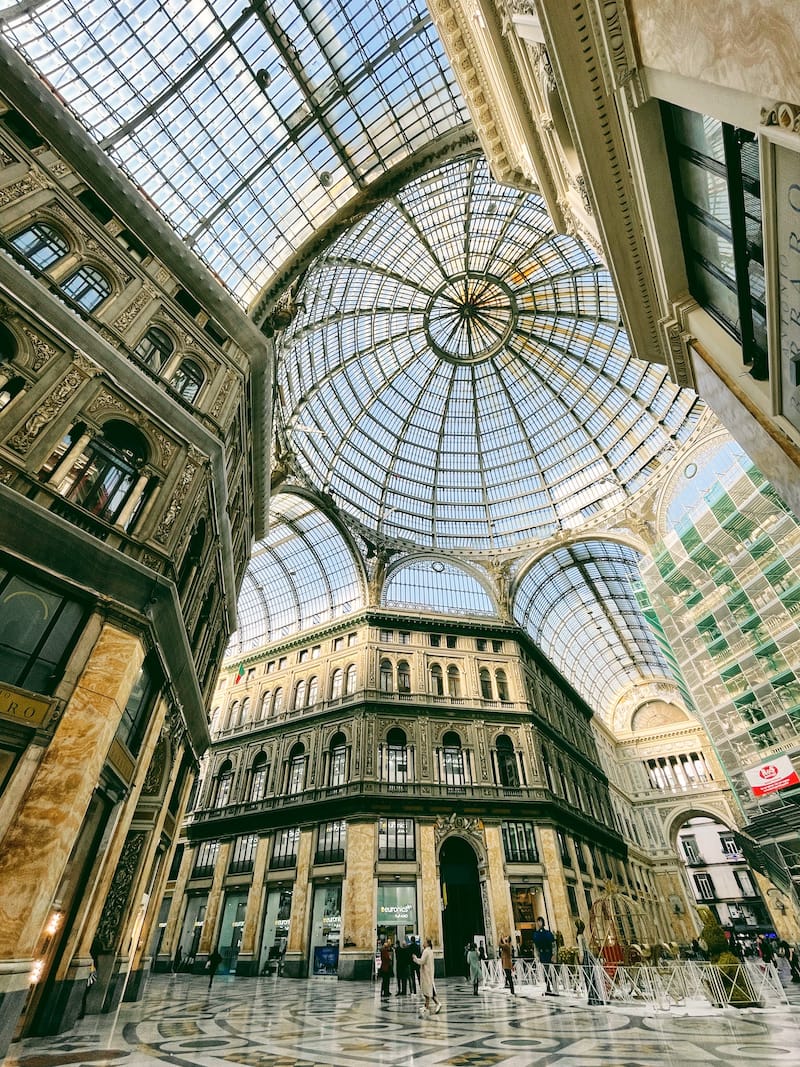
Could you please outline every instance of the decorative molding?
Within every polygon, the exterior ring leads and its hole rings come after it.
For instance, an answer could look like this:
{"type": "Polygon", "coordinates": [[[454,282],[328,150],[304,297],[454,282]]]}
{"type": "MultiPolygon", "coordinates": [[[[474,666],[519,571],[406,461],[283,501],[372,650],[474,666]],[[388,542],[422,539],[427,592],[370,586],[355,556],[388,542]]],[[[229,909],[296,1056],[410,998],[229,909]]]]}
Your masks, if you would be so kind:
{"type": "Polygon", "coordinates": [[[48,187],[48,182],[37,170],[31,170],[25,177],[4,187],[0,188],[0,206],[8,205],[21,198],[32,193],[48,187]]]}
{"type": "Polygon", "coordinates": [[[696,389],[689,348],[693,336],[686,328],[685,323],[687,314],[699,306],[694,298],[688,297],[683,300],[674,302],[672,306],[672,316],[666,316],[658,321],[666,341],[666,348],[669,360],[668,367],[672,380],[680,386],[696,389]]]}
{"type": "Polygon", "coordinates": [[[782,101],[776,101],[770,108],[761,108],[761,124],[765,126],[777,126],[788,132],[800,133],[800,105],[782,101]]]}
{"type": "Polygon", "coordinates": [[[77,391],[89,376],[76,360],[65,376],[38,405],[37,409],[8,441],[9,446],[21,455],[25,455],[40,432],[54,420],[66,403],[77,391]]]}
{"type": "Polygon", "coordinates": [[[147,836],[144,831],[133,831],[128,834],[115,870],[96,933],[96,942],[102,953],[113,953],[116,948],[122,922],[141,855],[147,836]]]}
{"type": "Polygon", "coordinates": [[[34,356],[31,362],[31,369],[38,372],[42,367],[52,359],[60,354],[55,348],[45,341],[31,328],[26,324],[22,324],[22,330],[28,338],[32,347],[34,352],[34,356]]]}
{"type": "Polygon", "coordinates": [[[227,399],[236,380],[236,375],[232,371],[227,371],[223,383],[218,392],[210,413],[212,418],[217,419],[221,413],[227,399]]]}
{"type": "Polygon", "coordinates": [[[113,324],[114,328],[122,332],[126,331],[131,324],[146,306],[157,298],[156,292],[148,286],[144,286],[136,295],[128,306],[118,317],[113,324]]]}
{"type": "Polygon", "coordinates": [[[474,839],[479,842],[482,850],[484,843],[484,825],[481,819],[464,817],[453,812],[447,817],[437,816],[434,828],[435,842],[438,847],[446,837],[453,835],[463,836],[474,839]]]}
{"type": "Polygon", "coordinates": [[[191,458],[187,460],[183,471],[173,491],[171,499],[157,528],[155,535],[155,540],[163,544],[167,542],[169,538],[176,520],[183,506],[184,502],[199,466],[197,462],[191,458]]]}
{"type": "Polygon", "coordinates": [[[165,469],[169,467],[170,463],[179,446],[158,429],[151,429],[151,434],[159,446],[160,456],[160,465],[165,469]]]}
{"type": "Polygon", "coordinates": [[[87,408],[88,412],[96,417],[101,411],[113,411],[118,412],[132,421],[136,421],[137,414],[135,410],[119,398],[107,390],[102,389],[87,408]]]}
{"type": "Polygon", "coordinates": [[[142,789],[142,796],[157,796],[160,792],[161,785],[166,767],[168,746],[166,737],[162,735],[157,743],[146,774],[142,789]]]}

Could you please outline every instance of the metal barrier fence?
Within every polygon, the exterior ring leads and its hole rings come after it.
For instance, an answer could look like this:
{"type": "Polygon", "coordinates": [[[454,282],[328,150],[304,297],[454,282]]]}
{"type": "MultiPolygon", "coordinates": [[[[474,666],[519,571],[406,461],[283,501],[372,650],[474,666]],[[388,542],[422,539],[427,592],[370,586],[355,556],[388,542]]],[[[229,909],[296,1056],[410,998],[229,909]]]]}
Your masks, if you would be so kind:
{"type": "MultiPolygon", "coordinates": [[[[664,961],[657,965],[594,964],[591,970],[578,965],[551,964],[551,984],[555,991],[581,999],[588,999],[590,980],[601,1001],[613,1004],[632,1004],[664,1010],[699,1002],[719,1007],[731,1005],[777,1008],[785,1006],[788,1001],[776,967],[753,960],[746,960],[734,966],[722,968],[709,962],[685,961],[664,961]]],[[[515,985],[547,988],[544,966],[537,961],[516,958],[512,969],[515,985]]],[[[493,987],[502,987],[506,980],[500,959],[482,961],[483,984],[493,987]]]]}

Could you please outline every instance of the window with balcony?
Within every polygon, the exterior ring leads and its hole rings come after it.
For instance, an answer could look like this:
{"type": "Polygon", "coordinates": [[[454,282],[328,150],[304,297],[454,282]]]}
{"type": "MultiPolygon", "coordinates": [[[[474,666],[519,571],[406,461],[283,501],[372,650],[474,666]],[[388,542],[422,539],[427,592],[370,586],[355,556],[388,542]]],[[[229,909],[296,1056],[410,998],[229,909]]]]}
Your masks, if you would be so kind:
{"type": "Polygon", "coordinates": [[[236,725],[238,721],[239,713],[239,706],[240,702],[238,700],[234,700],[231,704],[226,719],[225,728],[228,729],[236,725]]]}
{"type": "Polygon", "coordinates": [[[69,250],[68,242],[56,228],[48,223],[38,222],[28,226],[10,239],[10,243],[19,254],[29,263],[40,270],[44,271],[68,254],[69,250]]]}
{"type": "Polygon", "coordinates": [[[393,672],[392,663],[386,659],[380,660],[379,675],[379,687],[382,692],[391,693],[393,690],[393,672]]]}
{"type": "Polygon", "coordinates": [[[300,834],[300,829],[295,827],[278,831],[275,836],[270,866],[271,869],[285,869],[294,867],[296,863],[297,850],[300,834]]]}
{"type": "Polygon", "coordinates": [[[406,733],[400,728],[396,727],[389,730],[385,744],[381,746],[379,755],[380,765],[379,771],[381,780],[392,785],[405,785],[409,780],[409,756],[406,733]]]}
{"type": "Polygon", "coordinates": [[[454,665],[449,665],[447,671],[447,675],[448,695],[452,698],[461,698],[461,679],[459,669],[454,665]]]}
{"type": "Polygon", "coordinates": [[[307,687],[307,683],[306,679],[300,679],[295,686],[293,705],[293,709],[296,710],[303,708],[305,704],[306,691],[307,687]]]}
{"type": "Polygon", "coordinates": [[[284,691],[282,687],[279,687],[275,689],[273,704],[273,714],[276,715],[284,710],[284,691]]]}
{"type": "Polygon", "coordinates": [[[355,664],[350,664],[347,669],[346,674],[345,695],[349,696],[354,694],[356,692],[357,678],[357,668],[355,664]]]}
{"type": "Polygon", "coordinates": [[[220,766],[213,789],[211,807],[216,808],[226,806],[229,802],[234,777],[232,764],[228,759],[220,766]]]}
{"type": "Polygon", "coordinates": [[[495,679],[498,697],[499,701],[506,702],[510,700],[508,683],[506,674],[504,670],[497,670],[495,674],[495,679]]]}
{"type": "Polygon", "coordinates": [[[324,864],[343,863],[345,858],[346,823],[343,819],[319,824],[318,839],[314,862],[318,864],[324,864]]]}
{"type": "Polygon", "coordinates": [[[414,823],[414,819],[403,819],[388,818],[378,820],[378,860],[414,861],[416,857],[414,823]]]}
{"type": "Polygon", "coordinates": [[[174,351],[174,343],[167,333],[158,327],[150,327],[136,345],[133,352],[148,366],[157,371],[162,369],[171,357],[174,351]]]}
{"type": "Polygon", "coordinates": [[[194,877],[206,877],[212,875],[216,864],[219,852],[219,840],[202,841],[195,849],[195,855],[192,873],[194,877]]]}
{"type": "Polygon", "coordinates": [[[479,674],[480,689],[482,699],[487,700],[493,700],[493,691],[490,671],[485,667],[480,669],[479,674]]]}
{"type": "Polygon", "coordinates": [[[61,284],[61,291],[85,311],[90,312],[96,309],[112,292],[111,285],[103,274],[95,268],[84,264],[66,278],[61,284]]]}
{"type": "Polygon", "coordinates": [[[183,359],[170,383],[172,387],[182,398],[191,403],[196,399],[205,381],[205,375],[197,363],[189,359],[183,359]]]}
{"type": "Polygon", "coordinates": [[[258,838],[258,834],[247,834],[236,838],[231,854],[229,869],[229,874],[238,874],[249,873],[253,871],[258,838]]]}
{"type": "Polygon", "coordinates": [[[303,791],[305,784],[306,756],[303,744],[298,742],[293,747],[289,755],[287,771],[287,794],[294,795],[303,791]]]}
{"type": "Polygon", "coordinates": [[[249,795],[248,799],[252,802],[258,801],[264,798],[266,794],[269,768],[267,757],[264,753],[260,753],[254,760],[251,769],[249,795]]]}
{"type": "Polygon", "coordinates": [[[346,785],[348,781],[347,768],[347,753],[346,738],[342,732],[335,734],[330,743],[329,756],[328,783],[329,787],[340,787],[346,785]]]}
{"type": "Polygon", "coordinates": [[[505,788],[517,789],[520,785],[520,780],[516,754],[511,739],[506,735],[501,735],[497,738],[495,751],[498,783],[505,788]]]}
{"type": "Polygon", "coordinates": [[[307,706],[312,706],[316,704],[318,700],[319,688],[319,681],[317,676],[313,676],[309,681],[308,685],[307,700],[306,699],[307,706]]]}
{"type": "Polygon", "coordinates": [[[331,675],[330,698],[333,700],[340,698],[342,694],[344,681],[344,673],[341,668],[336,668],[331,675]]]}
{"type": "Polygon", "coordinates": [[[533,822],[502,822],[502,838],[506,861],[510,863],[538,863],[539,859],[533,822]]]}
{"type": "Polygon", "coordinates": [[[462,748],[460,736],[455,732],[450,730],[443,737],[440,752],[440,779],[447,787],[448,791],[462,792],[469,779],[467,755],[462,748]]]}
{"type": "Polygon", "coordinates": [[[409,663],[404,660],[398,663],[397,673],[398,685],[398,692],[403,693],[411,693],[411,673],[409,663]]]}
{"type": "Polygon", "coordinates": [[[444,681],[442,669],[439,664],[433,664],[430,669],[431,693],[435,696],[444,696],[444,681]]]}
{"type": "Polygon", "coordinates": [[[270,707],[271,691],[267,690],[262,694],[260,702],[259,713],[259,719],[262,720],[268,718],[270,707]]]}
{"type": "MultiPolygon", "coordinates": [[[[68,474],[62,491],[66,498],[99,518],[112,523],[116,521],[137,487],[142,470],[149,458],[149,447],[142,433],[125,421],[113,419],[105,423],[100,433],[90,439],[83,452],[68,474]]],[[[131,526],[145,498],[142,492],[138,502],[125,521],[126,528],[131,526]]]]}
{"type": "Polygon", "coordinates": [[[248,721],[250,706],[250,697],[245,697],[241,703],[237,721],[235,725],[239,726],[244,724],[248,721]]]}

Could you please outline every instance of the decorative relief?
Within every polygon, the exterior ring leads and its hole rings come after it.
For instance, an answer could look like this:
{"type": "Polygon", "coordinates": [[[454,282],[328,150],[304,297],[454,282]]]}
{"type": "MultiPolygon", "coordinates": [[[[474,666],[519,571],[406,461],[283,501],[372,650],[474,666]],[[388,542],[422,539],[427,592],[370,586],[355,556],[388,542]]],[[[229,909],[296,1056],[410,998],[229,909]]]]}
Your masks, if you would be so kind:
{"type": "Polygon", "coordinates": [[[89,413],[96,415],[100,412],[110,410],[116,411],[123,415],[132,421],[136,421],[136,411],[115,395],[104,389],[99,392],[87,409],[89,413]]]}
{"type": "Polygon", "coordinates": [[[221,412],[230,393],[236,379],[235,375],[231,371],[227,372],[223,383],[218,393],[211,411],[211,418],[217,418],[221,412]]]}
{"type": "Polygon", "coordinates": [[[575,179],[576,183],[583,205],[584,209],[588,215],[593,215],[593,209],[585,179],[582,174],[578,174],[575,179]]]}
{"type": "Polygon", "coordinates": [[[9,166],[17,161],[16,157],[9,153],[4,147],[0,147],[0,166],[4,168],[9,166]]]}
{"type": "Polygon", "coordinates": [[[159,447],[161,466],[167,469],[178,447],[178,446],[159,430],[153,429],[151,432],[159,447]]]}
{"type": "Polygon", "coordinates": [[[761,124],[767,126],[778,126],[789,132],[800,133],[800,106],[789,102],[777,101],[769,108],[761,108],[761,124]]]}
{"type": "Polygon", "coordinates": [[[198,468],[198,464],[195,460],[189,459],[173,491],[172,497],[155,533],[155,540],[163,544],[167,542],[173,527],[182,507],[198,468]]]}
{"type": "Polygon", "coordinates": [[[434,828],[436,846],[446,837],[454,833],[474,838],[483,846],[484,836],[484,826],[482,820],[475,818],[470,818],[458,815],[454,811],[449,817],[437,816],[434,828]]]}
{"type": "Polygon", "coordinates": [[[24,424],[8,441],[9,446],[21,455],[25,455],[38,435],[59,413],[69,398],[76,392],[86,379],[87,375],[78,365],[74,363],[61,382],[57,384],[38,406],[37,410],[28,418],[24,424]]]}
{"type": "Polygon", "coordinates": [[[126,331],[131,324],[144,308],[151,302],[156,299],[156,292],[148,286],[144,286],[136,295],[128,306],[118,317],[113,324],[116,329],[122,332],[126,331]]]}
{"type": "Polygon", "coordinates": [[[47,187],[47,182],[38,171],[32,170],[23,178],[0,189],[0,206],[7,205],[31,193],[47,187]]]}
{"type": "Polygon", "coordinates": [[[59,354],[55,348],[41,338],[36,332],[26,325],[22,325],[22,329],[29,340],[34,352],[33,358],[31,362],[31,367],[34,371],[38,371],[47,363],[59,354]]]}
{"type": "Polygon", "coordinates": [[[16,473],[14,469],[9,467],[4,464],[0,463],[0,484],[7,485],[11,483],[16,473]]]}
{"type": "Polygon", "coordinates": [[[70,172],[70,168],[67,163],[60,159],[56,159],[48,165],[48,170],[57,177],[62,177],[70,172]]]}
{"type": "Polygon", "coordinates": [[[109,953],[115,951],[121,925],[134,879],[146,838],[145,831],[130,832],[123,847],[104,906],[96,934],[96,942],[101,953],[109,953]]]}
{"type": "Polygon", "coordinates": [[[142,795],[151,796],[158,796],[165,771],[168,746],[166,738],[162,736],[156,745],[142,788],[142,795]]]}

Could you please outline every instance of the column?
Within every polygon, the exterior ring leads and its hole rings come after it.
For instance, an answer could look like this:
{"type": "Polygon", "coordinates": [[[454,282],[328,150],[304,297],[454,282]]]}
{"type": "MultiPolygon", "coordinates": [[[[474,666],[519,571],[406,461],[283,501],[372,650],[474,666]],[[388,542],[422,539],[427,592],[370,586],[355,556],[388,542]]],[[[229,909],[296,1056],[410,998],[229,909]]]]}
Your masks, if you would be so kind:
{"type": "Polygon", "coordinates": [[[235,974],[243,976],[257,976],[259,967],[258,942],[258,933],[262,922],[264,899],[264,886],[271,841],[271,834],[259,838],[256,849],[252,881],[249,890],[242,939],[235,974]]]}
{"type": "Polygon", "coordinates": [[[42,930],[93,793],[144,655],[139,638],[105,623],[35,775],[0,848],[0,957],[0,1020],[0,1055],[5,1052],[27,992],[28,975],[42,930]]]}
{"type": "Polygon", "coordinates": [[[139,503],[148,483],[150,479],[151,475],[147,473],[142,473],[138,478],[116,520],[114,524],[123,530],[125,530],[130,519],[139,503]]]}
{"type": "Polygon", "coordinates": [[[484,830],[487,854],[487,881],[486,890],[491,914],[486,918],[491,924],[486,931],[488,947],[492,947],[496,951],[500,939],[512,934],[515,927],[509,885],[505,871],[501,829],[498,825],[486,825],[484,830]]]}
{"type": "Polygon", "coordinates": [[[426,938],[432,939],[438,957],[441,955],[443,947],[441,921],[441,891],[437,859],[437,846],[434,824],[418,822],[417,827],[418,836],[417,853],[420,870],[420,889],[421,901],[418,900],[419,930],[423,945],[426,938]]]}
{"type": "Polygon", "coordinates": [[[181,933],[186,887],[194,860],[195,849],[186,842],[177,877],[174,884],[170,910],[168,914],[166,926],[156,969],[161,970],[169,970],[176,951],[179,946],[178,940],[181,933]]]}
{"type": "Polygon", "coordinates": [[[61,484],[92,438],[92,434],[87,432],[82,435],[67,451],[53,472],[49,480],[56,492],[61,492],[61,484]]]}
{"type": "Polygon", "coordinates": [[[376,834],[374,821],[358,822],[348,822],[346,844],[346,876],[343,883],[342,904],[342,939],[340,950],[338,973],[339,979],[371,979],[375,947],[376,914],[375,887],[376,834]]]}
{"type": "Polygon", "coordinates": [[[308,977],[308,942],[309,912],[313,887],[309,881],[311,865],[313,831],[309,829],[302,829],[298,845],[295,880],[292,897],[289,936],[283,970],[284,975],[288,977],[301,978],[308,977]]]}
{"type": "Polygon", "coordinates": [[[204,922],[198,949],[198,956],[209,956],[217,944],[218,936],[218,919],[222,897],[224,880],[227,872],[232,842],[227,841],[220,844],[219,850],[207,902],[204,922]]]}

